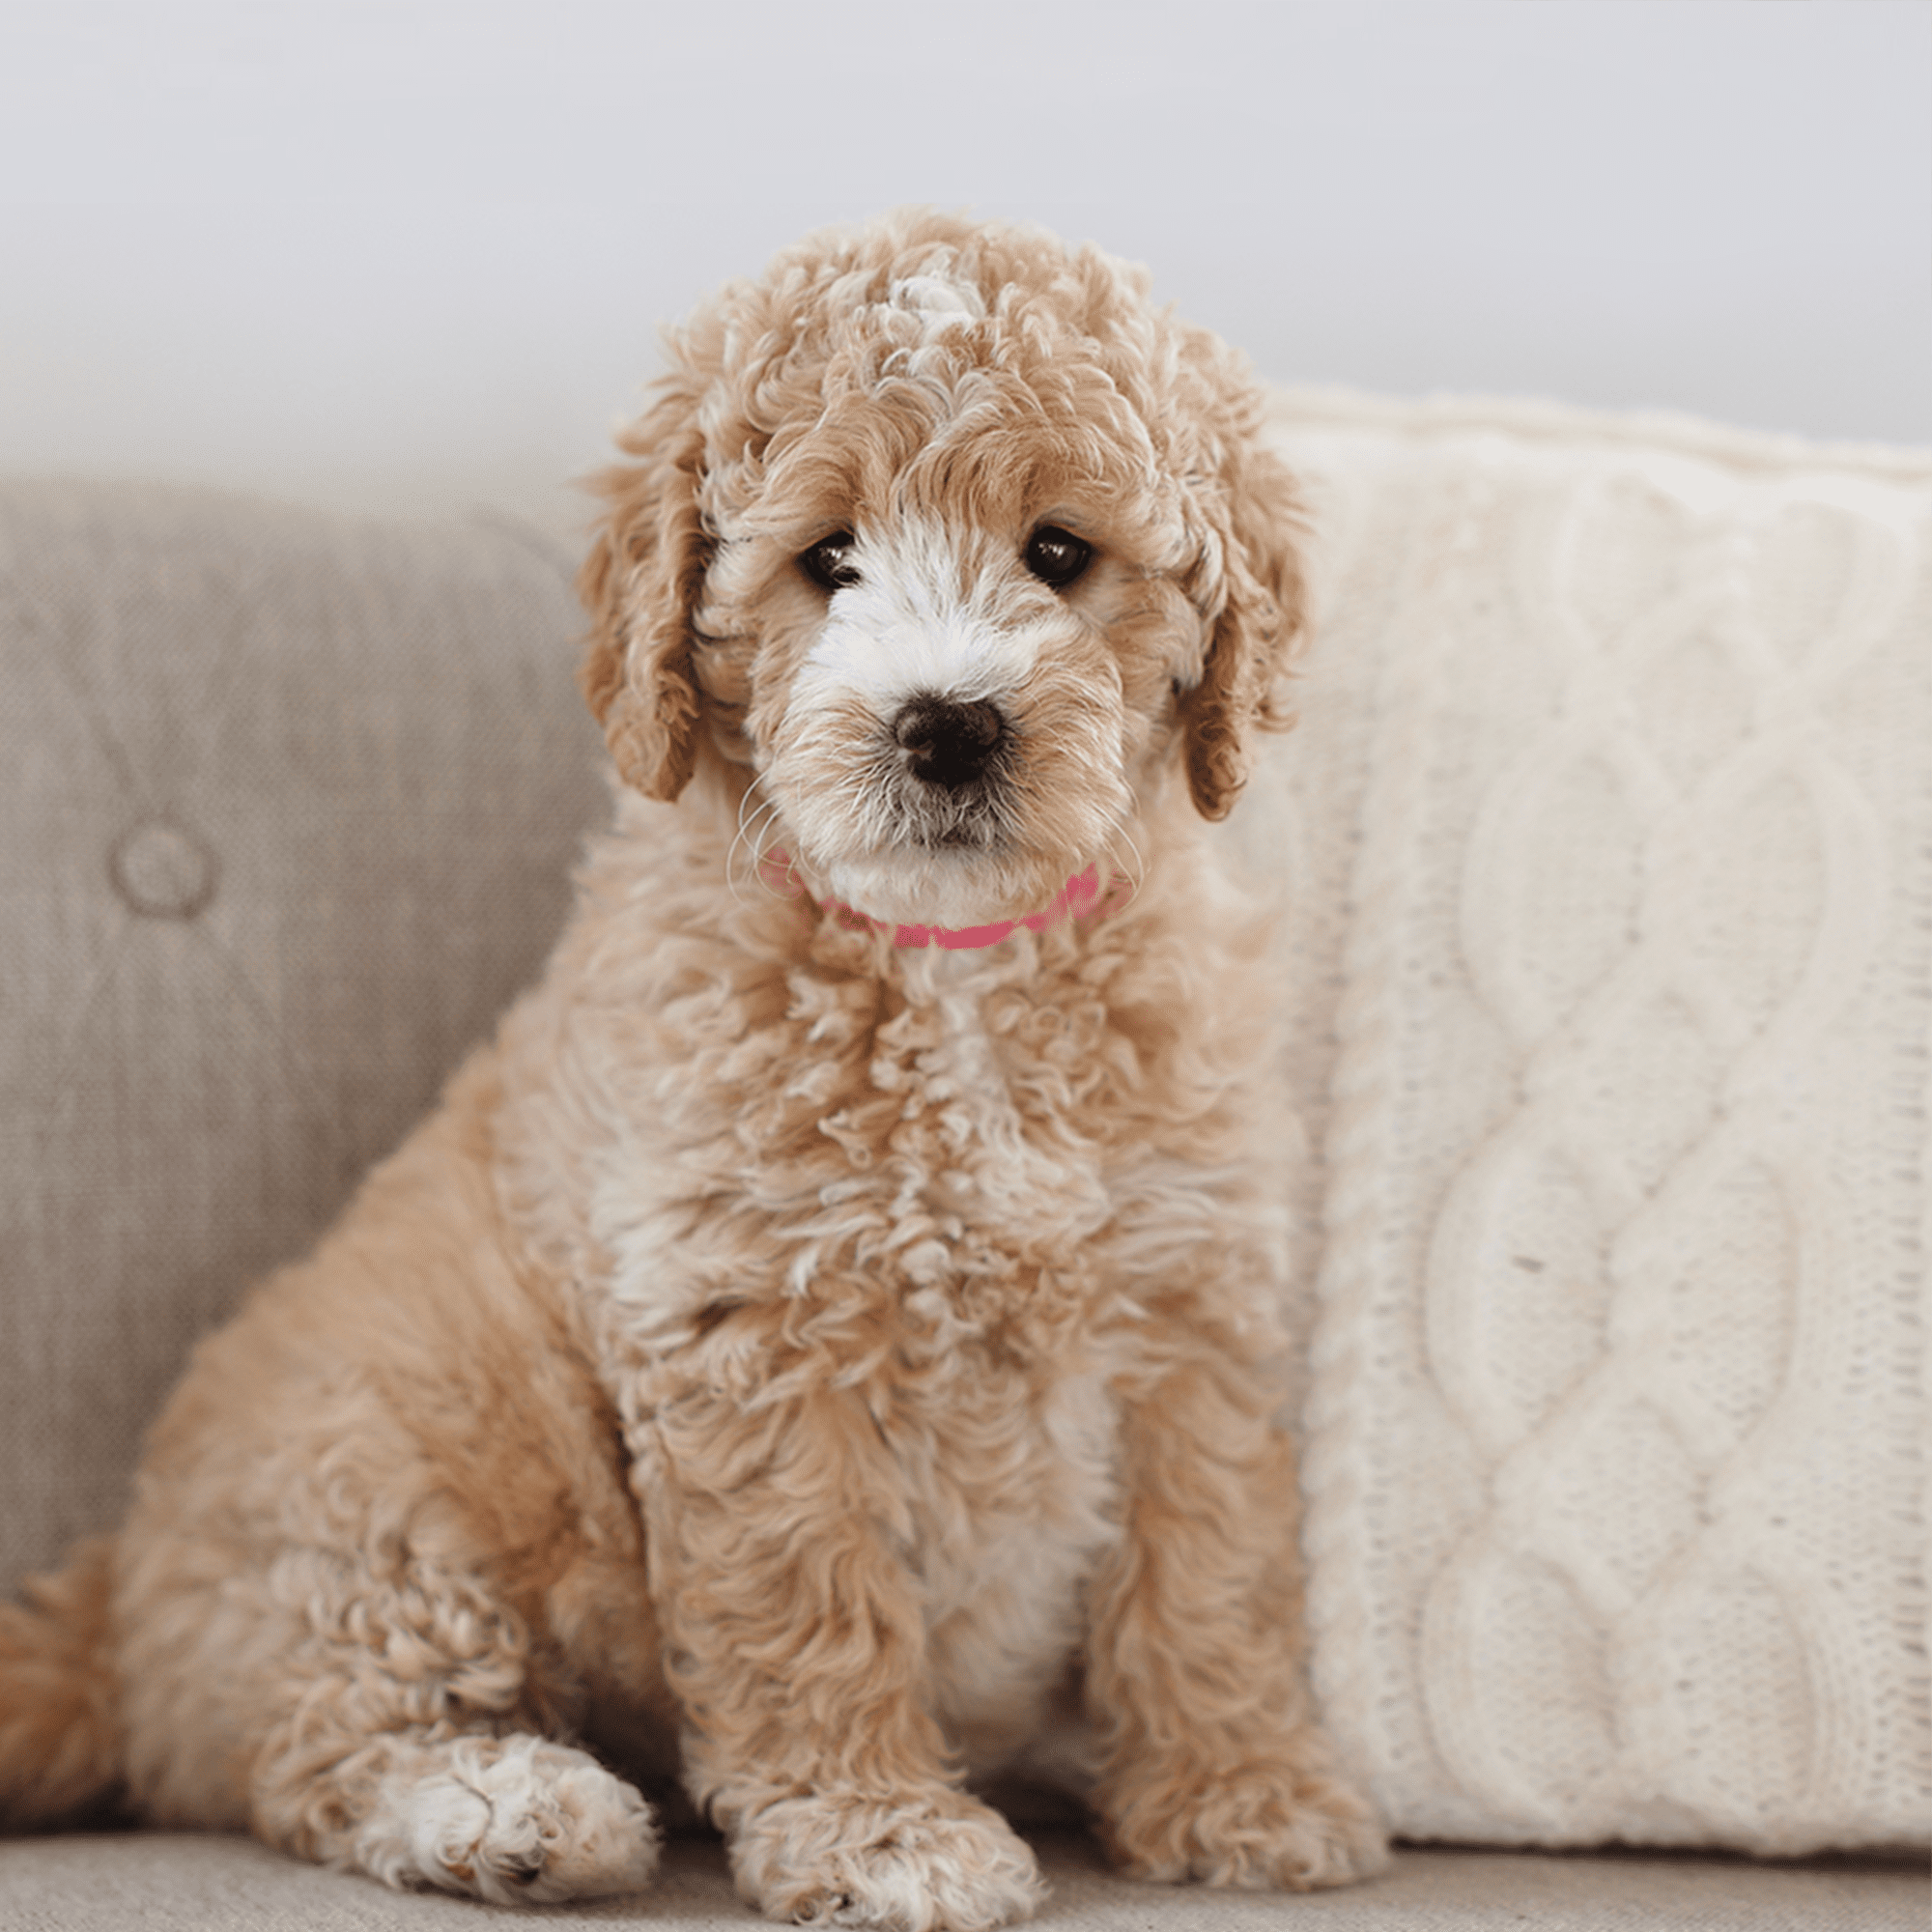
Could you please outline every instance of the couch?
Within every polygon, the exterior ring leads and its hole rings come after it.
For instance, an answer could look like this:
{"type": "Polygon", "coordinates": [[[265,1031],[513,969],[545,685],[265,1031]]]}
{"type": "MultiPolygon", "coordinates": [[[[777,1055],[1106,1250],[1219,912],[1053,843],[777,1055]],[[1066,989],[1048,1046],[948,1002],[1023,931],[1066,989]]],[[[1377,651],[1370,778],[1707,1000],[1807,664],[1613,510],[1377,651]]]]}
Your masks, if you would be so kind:
{"type": "MultiPolygon", "coordinates": [[[[1353,1892],[1294,1901],[1128,1886],[1063,1821],[1035,1828],[1054,1891],[1046,1924],[1217,1928],[1297,1916],[1327,1926],[1922,1926],[1932,1757],[1925,1661],[1925,1343],[1932,964],[1932,462],[1909,451],[1819,449],[1690,424],[1526,408],[1284,394],[1278,429],[1314,506],[1319,619],[1297,733],[1267,753],[1230,835],[1263,890],[1282,892],[1286,1061],[1311,1142],[1283,1177],[1300,1210],[1309,1556],[1317,1686],[1347,1752],[1406,1838],[1390,1875],[1353,1892]]],[[[7,694],[0,847],[0,1589],[115,1519],[148,1421],[192,1345],[256,1275],[310,1242],[546,954],[582,835],[609,810],[598,740],[576,696],[572,546],[516,520],[368,521],[172,485],[43,480],[0,484],[0,673],[7,694]]],[[[242,1839],[102,1830],[0,1842],[0,1927],[380,1927],[473,1921],[490,1909],[298,1866],[242,1839]]],[[[540,1915],[553,1923],[741,1921],[715,1840],[676,1842],[654,1893],[540,1915]]]]}

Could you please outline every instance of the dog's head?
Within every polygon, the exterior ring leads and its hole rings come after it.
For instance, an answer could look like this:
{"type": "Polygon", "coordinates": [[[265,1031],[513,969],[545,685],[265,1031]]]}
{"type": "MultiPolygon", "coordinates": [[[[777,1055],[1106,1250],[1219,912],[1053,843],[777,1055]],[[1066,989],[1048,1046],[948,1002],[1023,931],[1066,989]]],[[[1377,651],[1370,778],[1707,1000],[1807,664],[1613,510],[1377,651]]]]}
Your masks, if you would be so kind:
{"type": "Polygon", "coordinates": [[[806,241],[755,283],[734,285],[679,331],[656,405],[619,441],[634,460],[598,479],[609,509],[580,582],[595,626],[582,682],[625,780],[651,797],[672,799],[710,756],[753,772],[771,830],[820,892],[879,919],[960,924],[1025,914],[1131,838],[1132,821],[1178,760],[1201,813],[1223,816],[1243,780],[1247,732],[1278,719],[1278,681],[1300,620],[1293,495],[1284,470],[1259,440],[1260,398],[1244,367],[1218,340],[1150,306],[1144,276],[1090,247],[1070,251],[1043,233],[916,212],[806,241]]]}

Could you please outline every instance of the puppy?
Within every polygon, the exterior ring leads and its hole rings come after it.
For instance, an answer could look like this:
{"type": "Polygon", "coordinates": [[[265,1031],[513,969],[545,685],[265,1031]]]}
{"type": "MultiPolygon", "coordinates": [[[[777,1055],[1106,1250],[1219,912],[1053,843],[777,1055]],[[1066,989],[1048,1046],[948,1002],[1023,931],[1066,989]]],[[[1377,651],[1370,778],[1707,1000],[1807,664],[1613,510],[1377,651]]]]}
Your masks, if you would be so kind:
{"type": "Polygon", "coordinates": [[[1002,1774],[1070,1779],[1122,1867],[1144,1878],[1293,1889],[1348,1882],[1381,1859],[1370,1814],[1333,1772],[1302,1682],[1292,1459],[1275,1416],[1285,1244],[1262,930],[1205,829],[1229,810],[1299,627],[1293,493],[1259,436],[1259,395],[1224,346],[1150,306],[1139,273],[1038,233],[917,213],[809,241],[699,314],[674,341],[674,368],[600,487],[607,509],[580,582],[594,627],[582,681],[623,784],[549,971],[310,1259],[273,1277],[208,1342],[154,1431],[129,1520],[0,1622],[0,1815],[45,1824],[117,1792],[156,1824],[242,1829],[308,1860],[501,1902],[597,1896],[648,1884],[658,1829],[637,1783],[676,1780],[724,1833],[743,1895],[780,1919],[968,1932],[1026,1916],[1042,1894],[1031,1851],[971,1789],[1002,1774]]]}

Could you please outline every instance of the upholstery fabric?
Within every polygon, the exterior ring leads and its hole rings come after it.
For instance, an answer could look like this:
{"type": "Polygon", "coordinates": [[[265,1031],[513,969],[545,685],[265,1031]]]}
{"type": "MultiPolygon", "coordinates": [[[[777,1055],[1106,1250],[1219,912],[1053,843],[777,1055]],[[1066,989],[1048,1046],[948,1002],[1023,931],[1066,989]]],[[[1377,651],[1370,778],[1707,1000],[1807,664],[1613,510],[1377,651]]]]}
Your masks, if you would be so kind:
{"type": "Polygon", "coordinates": [[[139,1438],[196,1336],[224,1314],[250,1278],[299,1252],[431,1100],[441,1079],[544,957],[566,904],[568,875],[583,828],[605,810],[596,738],[571,676],[583,622],[569,586],[573,558],[516,526],[366,524],[190,489],[17,483],[0,488],[0,690],[5,690],[0,818],[0,1589],[119,1515],[139,1438]]]}
{"type": "MultiPolygon", "coordinates": [[[[1923,1867],[1838,1859],[1788,1869],[1702,1857],[1592,1858],[1439,1851],[1400,1853],[1392,1872],[1359,1889],[1295,1897],[1142,1886],[1114,1875],[1082,1833],[1031,1833],[1052,1894],[1035,1924],[1048,1932],[1248,1932],[1293,1924],[1332,1932],[1476,1932],[1533,1923],[1538,1932],[1923,1932],[1926,1890],[1923,1867]]],[[[643,1896],[519,1911],[442,1896],[390,1893],[371,1879],[305,1866],[243,1838],[138,1833],[0,1843],[0,1923],[13,1932],[424,1932],[492,1923],[539,1924],[550,1932],[626,1922],[699,1932],[767,1923],[733,1895],[721,1845],[693,1838],[670,1843],[655,1889],[643,1896]]]]}
{"type": "Polygon", "coordinates": [[[1716,1844],[1777,1853],[1932,1836],[1932,1722],[1926,1667],[1926,1241],[1932,1199],[1932,460],[1901,452],[1819,450],[1687,424],[1636,423],[1521,406],[1387,407],[1311,394],[1284,402],[1281,438],[1313,498],[1324,606],[1302,714],[1257,809],[1293,862],[1288,959],[1302,1101],[1323,1157],[1303,1215],[1319,1232],[1320,1298],[1304,1471],[1319,1686],[1342,1740],[1400,1833],[1467,1842],[1716,1844]]]}
{"type": "MultiPolygon", "coordinates": [[[[1293,1079],[1316,1155],[1297,1176],[1303,1269],[1321,1291],[1309,1377],[1308,1539],[1318,1685],[1342,1742],[1403,1833],[1484,1843],[1705,1843],[1769,1851],[1924,1840],[1932,1830],[1923,1472],[1932,981],[1932,465],[1907,454],[1820,451],[1711,430],[1501,407],[1420,408],[1292,394],[1279,430],[1314,507],[1321,616],[1297,732],[1271,749],[1232,830],[1288,896],[1281,953],[1293,1079]]],[[[301,1251],[545,955],[582,833],[606,813],[595,736],[574,690],[573,558],[518,526],[370,524],[189,490],[46,483],[0,488],[0,1588],[117,1515],[140,1435],[192,1344],[259,1271],[301,1251]]],[[[101,1840],[100,1886],[144,1843],[187,1886],[227,1884],[185,1841],[101,1840]]],[[[63,1855],[56,1844],[0,1847],[0,1897],[63,1855]]],[[[1280,1904],[1174,1895],[1214,1926],[1280,1904]]],[[[1685,1923],[1738,1924],[1714,1882],[1685,1923]]]]}

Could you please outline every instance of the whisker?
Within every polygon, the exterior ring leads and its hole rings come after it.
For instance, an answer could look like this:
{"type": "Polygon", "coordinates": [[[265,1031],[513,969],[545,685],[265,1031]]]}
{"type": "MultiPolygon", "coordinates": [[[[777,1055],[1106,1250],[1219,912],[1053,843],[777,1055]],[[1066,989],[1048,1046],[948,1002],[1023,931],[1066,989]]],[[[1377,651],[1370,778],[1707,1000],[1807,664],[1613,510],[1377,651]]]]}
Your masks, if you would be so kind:
{"type": "Polygon", "coordinates": [[[754,786],[748,788],[740,801],[733,839],[727,850],[725,862],[725,876],[727,888],[736,903],[743,904],[738,889],[735,862],[739,846],[747,838],[747,809],[751,804],[755,791],[754,786]]]}
{"type": "Polygon", "coordinates": [[[779,820],[781,811],[775,803],[770,805],[753,836],[752,843],[753,850],[753,876],[761,892],[769,898],[782,899],[790,895],[770,882],[766,870],[766,863],[773,849],[765,843],[766,838],[779,820]]]}
{"type": "Polygon", "coordinates": [[[763,881],[761,867],[765,855],[760,846],[762,837],[779,815],[776,803],[764,798],[755,781],[748,789],[740,804],[737,830],[726,857],[726,881],[735,902],[741,905],[747,903],[739,889],[736,861],[741,845],[747,856],[751,877],[758,882],[768,895],[776,895],[763,881]]]}
{"type": "Polygon", "coordinates": [[[1131,904],[1145,885],[1147,869],[1145,858],[1129,828],[1124,823],[1116,827],[1116,842],[1109,856],[1110,866],[1120,859],[1120,846],[1122,842],[1133,863],[1123,870],[1131,889],[1125,904],[1131,904]]]}

